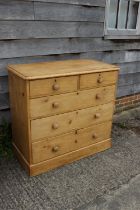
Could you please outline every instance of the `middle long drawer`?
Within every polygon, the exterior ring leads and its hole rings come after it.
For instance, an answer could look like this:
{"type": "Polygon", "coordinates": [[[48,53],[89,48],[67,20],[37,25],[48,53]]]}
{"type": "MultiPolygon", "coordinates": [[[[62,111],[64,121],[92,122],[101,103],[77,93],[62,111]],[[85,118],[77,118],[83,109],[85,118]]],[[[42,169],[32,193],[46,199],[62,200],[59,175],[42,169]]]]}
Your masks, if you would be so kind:
{"type": "Polygon", "coordinates": [[[33,119],[40,118],[38,117],[51,116],[57,114],[59,114],[76,110],[98,105],[102,104],[107,103],[114,99],[115,90],[115,86],[113,84],[112,86],[97,88],[95,89],[85,90],[77,92],[65,94],[44,97],[32,99],[30,101],[30,118],[33,119]]]}
{"type": "Polygon", "coordinates": [[[88,108],[87,109],[83,109],[76,111],[58,115],[53,116],[39,119],[32,120],[31,123],[31,137],[32,141],[36,141],[43,138],[48,137],[56,136],[70,131],[76,129],[84,128],[94,124],[106,121],[113,119],[112,118],[114,108],[114,104],[115,103],[111,102],[106,104],[88,108]]]}

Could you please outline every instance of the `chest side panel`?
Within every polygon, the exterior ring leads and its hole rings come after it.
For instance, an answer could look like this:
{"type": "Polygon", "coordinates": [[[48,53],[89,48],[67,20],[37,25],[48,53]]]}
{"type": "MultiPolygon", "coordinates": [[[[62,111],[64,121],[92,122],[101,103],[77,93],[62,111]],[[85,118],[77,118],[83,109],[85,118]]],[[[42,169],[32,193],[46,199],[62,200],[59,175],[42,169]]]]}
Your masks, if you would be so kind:
{"type": "Polygon", "coordinates": [[[14,146],[21,152],[26,161],[30,162],[30,156],[29,152],[30,148],[29,137],[29,130],[28,111],[28,85],[26,81],[20,78],[14,74],[10,72],[9,73],[9,82],[10,102],[10,106],[12,118],[12,138],[14,146]]]}

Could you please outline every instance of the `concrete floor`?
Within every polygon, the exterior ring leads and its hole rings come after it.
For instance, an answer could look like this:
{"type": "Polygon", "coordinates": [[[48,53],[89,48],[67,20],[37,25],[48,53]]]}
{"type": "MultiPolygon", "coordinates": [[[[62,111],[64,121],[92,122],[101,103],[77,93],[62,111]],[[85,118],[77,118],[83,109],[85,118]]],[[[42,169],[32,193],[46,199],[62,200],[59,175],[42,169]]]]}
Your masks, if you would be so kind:
{"type": "Polygon", "coordinates": [[[21,167],[16,159],[8,160],[4,159],[0,161],[0,210],[68,210],[72,209],[83,210],[140,210],[140,108],[121,114],[114,118],[114,123],[112,135],[113,139],[113,147],[106,151],[90,157],[51,171],[35,177],[29,178],[21,167]]]}

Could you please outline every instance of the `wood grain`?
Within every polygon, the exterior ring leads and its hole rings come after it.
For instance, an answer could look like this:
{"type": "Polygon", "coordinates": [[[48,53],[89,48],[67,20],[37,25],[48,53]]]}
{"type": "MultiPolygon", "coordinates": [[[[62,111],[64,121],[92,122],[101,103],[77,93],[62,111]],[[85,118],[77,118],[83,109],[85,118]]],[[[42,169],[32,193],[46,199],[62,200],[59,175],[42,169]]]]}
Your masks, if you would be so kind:
{"type": "Polygon", "coordinates": [[[56,157],[69,152],[83,148],[89,145],[97,143],[110,138],[110,135],[112,123],[110,121],[103,124],[96,125],[88,128],[82,129],[77,131],[77,134],[74,132],[56,137],[54,138],[48,139],[34,143],[32,145],[32,150],[33,164],[36,163],[42,162],[42,161],[56,157]]]}
{"type": "Polygon", "coordinates": [[[57,3],[68,4],[80,5],[93,6],[99,6],[104,7],[105,5],[105,0],[99,0],[101,1],[97,0],[68,0],[70,1],[64,0],[28,0],[31,1],[35,1],[44,2],[55,3],[59,4],[57,3]]]}
{"type": "Polygon", "coordinates": [[[71,60],[61,61],[45,62],[39,63],[25,64],[9,65],[8,68],[10,71],[14,71],[14,73],[18,75],[24,79],[31,80],[35,80],[41,79],[58,77],[84,74],[91,73],[101,72],[108,71],[118,70],[118,67],[115,65],[111,65],[100,61],[84,59],[80,59],[82,60],[71,60]]]}
{"type": "Polygon", "coordinates": [[[96,87],[107,86],[105,85],[115,84],[117,79],[118,72],[116,71],[112,72],[102,72],[93,74],[89,74],[81,75],[80,78],[80,89],[84,89],[96,87]]]}
{"type": "Polygon", "coordinates": [[[78,129],[86,127],[99,123],[113,119],[112,118],[112,114],[114,109],[114,105],[112,102],[110,103],[98,106],[80,110],[63,114],[58,115],[39,119],[33,120],[31,122],[31,138],[33,142],[42,138],[60,135],[60,134],[72,131],[74,129],[78,129]],[[95,115],[97,114],[98,116],[95,115]]]}
{"type": "Polygon", "coordinates": [[[113,42],[109,40],[104,40],[101,38],[70,38],[72,39],[66,38],[59,38],[55,39],[38,39],[18,40],[12,40],[11,42],[5,41],[0,41],[1,50],[0,53],[0,58],[7,58],[22,57],[27,56],[48,55],[56,55],[67,53],[77,53],[94,51],[95,52],[109,51],[126,50],[139,50],[140,48],[139,42],[135,40],[135,41],[131,42],[121,41],[117,42],[113,42]]]}
{"type": "Polygon", "coordinates": [[[40,163],[32,165],[30,165],[30,175],[33,176],[34,176],[47,171],[55,168],[72,162],[88,156],[92,155],[110,148],[111,146],[111,139],[108,139],[108,140],[94,144],[78,150],[71,152],[67,154],[65,154],[59,157],[59,156],[50,160],[44,161],[40,163]]]}
{"type": "Polygon", "coordinates": [[[32,99],[30,101],[30,117],[33,119],[48,116],[59,114],[72,111],[79,109],[82,109],[110,102],[110,101],[114,100],[115,87],[114,85],[112,86],[103,87],[89,90],[86,90],[80,91],[73,93],[64,94],[44,97],[32,99]]]}
{"type": "Polygon", "coordinates": [[[104,8],[100,7],[85,7],[78,5],[60,4],[62,5],[48,3],[40,2],[35,2],[34,5],[35,16],[35,20],[44,20],[63,21],[86,21],[99,22],[103,22],[104,20],[104,15],[105,11],[104,8]]]}
{"type": "Polygon", "coordinates": [[[10,39],[20,39],[41,38],[55,38],[82,37],[102,37],[103,32],[104,28],[104,24],[102,23],[97,23],[87,22],[89,23],[81,22],[63,22],[43,21],[0,21],[0,39],[5,39],[3,40],[10,39]]]}
{"type": "Polygon", "coordinates": [[[13,142],[20,151],[26,160],[30,163],[30,148],[29,135],[29,131],[28,104],[28,96],[29,92],[28,89],[28,85],[25,81],[13,74],[9,72],[9,84],[10,98],[10,102],[12,117],[12,140],[13,142]]]}
{"type": "MultiPolygon", "coordinates": [[[[32,98],[44,96],[51,95],[55,95],[57,94],[70,92],[77,91],[78,79],[78,77],[76,76],[72,76],[68,77],[52,78],[51,79],[37,80],[30,81],[30,97],[32,98]],[[56,85],[57,87],[58,85],[58,90],[54,89],[56,85]]],[[[46,76],[48,76],[47,72],[46,71],[46,76]]],[[[51,72],[54,74],[54,71],[51,72]]],[[[57,69],[56,69],[56,70],[60,71],[57,69]]]]}
{"type": "Polygon", "coordinates": [[[33,2],[23,1],[8,0],[4,1],[0,1],[0,19],[3,20],[33,20],[34,18],[33,2]]]}
{"type": "Polygon", "coordinates": [[[31,176],[54,168],[104,150],[111,147],[111,141],[110,137],[111,133],[112,120],[114,108],[116,84],[118,72],[118,67],[113,65],[106,64],[98,61],[84,60],[71,60],[67,61],[30,64],[13,65],[9,66],[10,100],[12,115],[13,144],[15,153],[23,166],[31,176]],[[101,85],[96,85],[98,81],[101,85]]]}

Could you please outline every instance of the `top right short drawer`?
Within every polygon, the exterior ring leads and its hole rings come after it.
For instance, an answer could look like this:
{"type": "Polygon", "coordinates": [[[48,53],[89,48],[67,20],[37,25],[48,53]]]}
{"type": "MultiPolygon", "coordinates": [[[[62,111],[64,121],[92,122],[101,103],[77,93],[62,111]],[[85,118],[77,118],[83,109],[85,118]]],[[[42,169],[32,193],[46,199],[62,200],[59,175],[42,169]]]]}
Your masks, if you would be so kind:
{"type": "Polygon", "coordinates": [[[116,71],[113,71],[109,72],[95,73],[85,74],[80,76],[80,89],[89,89],[95,87],[107,86],[108,85],[115,84],[117,80],[118,74],[118,72],[116,71]]]}

